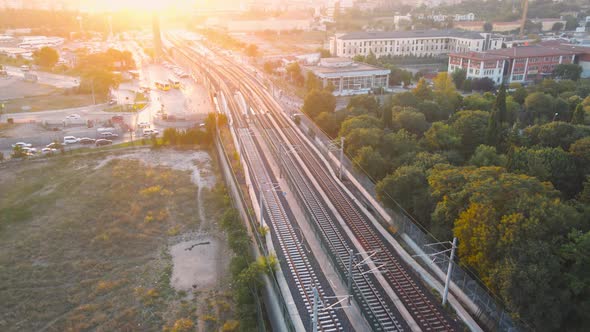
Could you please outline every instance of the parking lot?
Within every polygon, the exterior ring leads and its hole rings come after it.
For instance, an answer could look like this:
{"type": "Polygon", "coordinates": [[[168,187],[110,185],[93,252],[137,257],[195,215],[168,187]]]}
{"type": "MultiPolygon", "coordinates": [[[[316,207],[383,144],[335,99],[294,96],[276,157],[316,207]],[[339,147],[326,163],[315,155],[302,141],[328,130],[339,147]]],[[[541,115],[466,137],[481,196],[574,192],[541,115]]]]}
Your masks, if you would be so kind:
{"type": "MultiPolygon", "coordinates": [[[[25,110],[14,113],[0,114],[0,123],[6,124],[10,118],[14,125],[0,129],[0,150],[5,158],[11,155],[15,143],[21,142],[32,145],[38,151],[55,141],[64,143],[64,137],[71,136],[82,138],[101,139],[101,128],[110,127],[109,131],[119,136],[112,139],[114,143],[124,142],[149,135],[155,130],[156,135],[166,128],[173,127],[184,128],[200,124],[213,109],[206,89],[191,78],[187,73],[186,77],[179,77],[183,70],[170,63],[158,64],[152,63],[140,55],[136,57],[139,78],[124,83],[112,94],[116,105],[122,105],[122,109],[131,109],[135,101],[136,92],[140,92],[142,87],[147,88],[147,106],[136,112],[118,112],[104,111],[114,107],[115,105],[101,104],[45,111],[29,112],[25,110]],[[156,82],[168,82],[169,79],[178,80],[181,86],[165,91],[156,88],[156,82]]],[[[30,95],[51,93],[56,88],[41,84],[25,82],[21,78],[13,76],[0,82],[9,88],[0,90],[4,99],[16,98],[30,95]]],[[[95,146],[74,143],[65,145],[66,150],[85,146],[95,146]]]]}

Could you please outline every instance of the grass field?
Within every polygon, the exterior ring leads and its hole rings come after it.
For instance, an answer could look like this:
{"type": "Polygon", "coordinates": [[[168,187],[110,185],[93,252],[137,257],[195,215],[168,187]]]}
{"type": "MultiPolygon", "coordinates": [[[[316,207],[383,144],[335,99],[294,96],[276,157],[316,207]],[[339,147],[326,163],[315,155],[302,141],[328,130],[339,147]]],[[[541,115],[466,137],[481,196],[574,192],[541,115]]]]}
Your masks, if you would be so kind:
{"type": "MultiPolygon", "coordinates": [[[[118,159],[102,161],[113,153],[100,152],[95,154],[62,156],[43,161],[28,161],[17,164],[0,164],[0,283],[0,331],[74,331],[87,330],[110,331],[161,331],[194,324],[207,319],[197,316],[211,309],[223,295],[202,304],[208,308],[199,310],[200,303],[190,300],[185,292],[177,292],[170,285],[172,263],[168,248],[181,234],[196,230],[202,222],[196,201],[199,192],[198,187],[191,182],[191,172],[156,166],[149,166],[134,159],[118,159]]],[[[201,191],[207,219],[215,220],[226,207],[222,192],[213,191],[201,191]]],[[[231,314],[214,316],[222,322],[231,314]]]]}
{"type": "MultiPolygon", "coordinates": [[[[5,113],[16,113],[23,112],[22,107],[26,106],[30,107],[30,112],[70,108],[86,106],[93,104],[93,99],[91,94],[69,94],[69,95],[58,93],[53,94],[36,96],[14,99],[9,99],[5,101],[5,113]]],[[[99,98],[97,95],[96,99],[96,103],[101,103],[105,102],[104,98],[99,98]]]]}

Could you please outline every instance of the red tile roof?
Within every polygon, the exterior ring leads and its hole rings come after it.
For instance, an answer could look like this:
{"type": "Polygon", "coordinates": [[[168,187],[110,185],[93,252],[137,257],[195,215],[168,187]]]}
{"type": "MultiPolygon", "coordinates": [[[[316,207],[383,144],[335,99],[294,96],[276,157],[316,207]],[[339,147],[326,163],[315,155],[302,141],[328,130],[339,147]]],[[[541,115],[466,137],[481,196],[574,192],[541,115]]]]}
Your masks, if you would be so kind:
{"type": "Polygon", "coordinates": [[[491,60],[500,60],[505,59],[508,57],[501,55],[493,54],[485,52],[478,52],[470,51],[472,52],[454,53],[450,53],[449,56],[454,56],[459,57],[468,58],[476,60],[484,60],[482,61],[491,60]]]}
{"type": "Polygon", "coordinates": [[[541,57],[550,56],[565,56],[577,54],[586,54],[590,53],[590,48],[570,45],[550,43],[525,46],[509,48],[490,50],[483,52],[450,53],[450,56],[453,56],[485,61],[486,60],[494,60],[516,58],[541,57]]]}

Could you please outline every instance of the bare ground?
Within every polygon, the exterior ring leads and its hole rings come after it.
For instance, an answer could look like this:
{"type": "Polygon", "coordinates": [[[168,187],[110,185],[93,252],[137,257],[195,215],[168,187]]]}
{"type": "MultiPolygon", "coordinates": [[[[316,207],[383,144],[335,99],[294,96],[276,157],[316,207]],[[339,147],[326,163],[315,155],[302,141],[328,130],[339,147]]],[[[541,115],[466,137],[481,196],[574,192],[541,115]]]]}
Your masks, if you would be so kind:
{"type": "Polygon", "coordinates": [[[30,162],[9,167],[0,166],[0,247],[0,331],[48,331],[83,330],[112,331],[116,330],[159,331],[170,328],[179,319],[191,320],[200,331],[210,330],[213,322],[231,319],[231,308],[226,277],[231,256],[223,235],[218,232],[214,221],[224,209],[223,194],[218,190],[213,163],[205,151],[142,150],[129,153],[76,157],[62,157],[43,162],[30,162]],[[208,242],[188,250],[191,245],[208,242]]]}

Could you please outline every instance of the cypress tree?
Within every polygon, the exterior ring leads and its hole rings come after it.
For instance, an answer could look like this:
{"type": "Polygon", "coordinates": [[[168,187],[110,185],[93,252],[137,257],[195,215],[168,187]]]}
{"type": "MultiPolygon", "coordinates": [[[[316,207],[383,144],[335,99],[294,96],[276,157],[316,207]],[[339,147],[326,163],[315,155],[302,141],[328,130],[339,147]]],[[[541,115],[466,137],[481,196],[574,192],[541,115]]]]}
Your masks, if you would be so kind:
{"type": "Polygon", "coordinates": [[[580,104],[578,104],[572,116],[571,123],[574,124],[584,124],[585,120],[585,111],[583,106],[580,102],[580,104]]]}
{"type": "Polygon", "coordinates": [[[490,146],[494,146],[499,150],[503,150],[500,145],[505,141],[503,127],[507,119],[506,94],[506,90],[504,85],[501,85],[491,112],[489,119],[486,135],[487,140],[490,146]]]}

